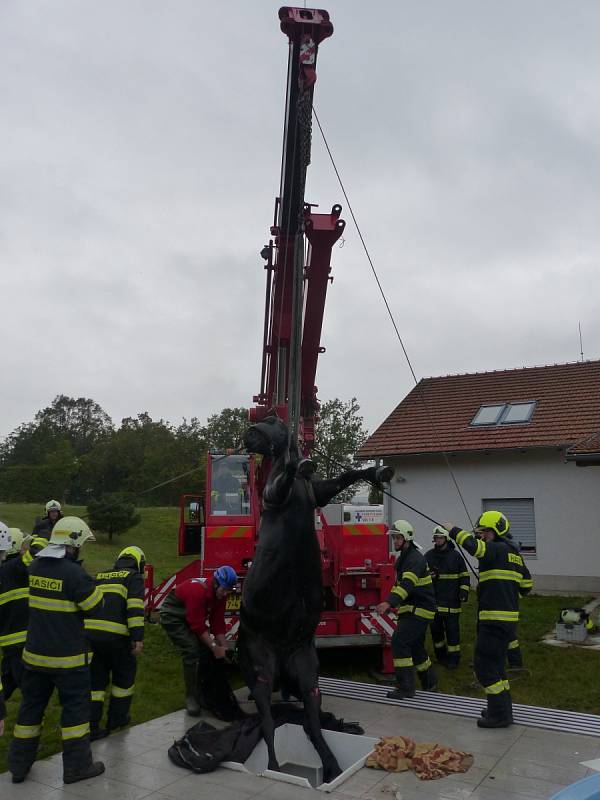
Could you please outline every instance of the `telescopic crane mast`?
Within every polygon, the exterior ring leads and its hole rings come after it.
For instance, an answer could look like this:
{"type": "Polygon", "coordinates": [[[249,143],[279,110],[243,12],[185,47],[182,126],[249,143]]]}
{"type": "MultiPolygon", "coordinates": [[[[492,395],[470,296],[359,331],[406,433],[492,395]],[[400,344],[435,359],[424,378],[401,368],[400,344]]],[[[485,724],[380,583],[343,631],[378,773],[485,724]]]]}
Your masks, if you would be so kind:
{"type": "Polygon", "coordinates": [[[292,436],[298,439],[302,450],[307,454],[314,442],[314,424],[317,407],[315,379],[318,355],[325,350],[320,344],[324,308],[330,269],[331,249],[343,232],[345,224],[340,218],[341,206],[335,204],[330,214],[314,214],[304,198],[307,168],[310,162],[313,97],[319,44],[334,33],[327,10],[283,7],[279,12],[281,30],[288,36],[289,49],[283,147],[279,196],[276,200],[272,238],[261,254],[266,260],[267,280],[260,393],[252,399],[257,405],[250,410],[251,421],[256,421],[274,411],[287,422],[292,436]]]}

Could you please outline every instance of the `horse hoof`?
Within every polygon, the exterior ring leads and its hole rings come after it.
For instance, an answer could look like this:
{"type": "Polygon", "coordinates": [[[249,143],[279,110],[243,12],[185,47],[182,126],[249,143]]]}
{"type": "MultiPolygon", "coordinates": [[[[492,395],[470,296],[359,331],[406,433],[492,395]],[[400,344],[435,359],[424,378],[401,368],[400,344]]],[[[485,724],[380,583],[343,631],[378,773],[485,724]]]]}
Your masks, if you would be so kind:
{"type": "Polygon", "coordinates": [[[268,764],[268,770],[279,772],[281,771],[279,764],[276,761],[272,764],[270,761],[268,764]]]}
{"type": "Polygon", "coordinates": [[[342,772],[342,771],[337,763],[333,765],[324,768],[323,773],[323,783],[329,783],[336,779],[342,772]]]}

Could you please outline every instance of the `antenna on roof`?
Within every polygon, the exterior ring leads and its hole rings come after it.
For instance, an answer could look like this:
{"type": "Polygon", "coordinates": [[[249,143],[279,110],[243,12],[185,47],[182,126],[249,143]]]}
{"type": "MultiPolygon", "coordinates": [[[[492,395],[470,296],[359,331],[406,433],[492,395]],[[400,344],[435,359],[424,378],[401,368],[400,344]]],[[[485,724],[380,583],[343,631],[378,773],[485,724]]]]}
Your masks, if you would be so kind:
{"type": "Polygon", "coordinates": [[[583,344],[582,337],[581,324],[579,321],[578,325],[579,329],[580,349],[581,360],[583,363],[584,359],[583,344]]]}

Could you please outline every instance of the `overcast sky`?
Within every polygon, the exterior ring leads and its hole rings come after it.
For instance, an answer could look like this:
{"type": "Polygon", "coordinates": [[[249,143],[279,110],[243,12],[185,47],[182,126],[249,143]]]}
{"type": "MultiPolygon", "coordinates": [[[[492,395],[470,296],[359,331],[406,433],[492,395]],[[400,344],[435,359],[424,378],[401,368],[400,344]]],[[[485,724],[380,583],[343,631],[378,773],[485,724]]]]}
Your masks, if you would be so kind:
{"type": "MultiPolygon", "coordinates": [[[[276,2],[203,3],[196,0],[4,0],[0,5],[0,244],[1,351],[0,437],[27,420],[59,394],[92,397],[118,422],[145,409],[156,419],[204,418],[226,406],[248,406],[259,388],[265,275],[259,253],[268,236],[278,186],[288,42],[279,29],[276,2]]],[[[329,1],[335,34],[320,47],[315,104],[418,377],[578,360],[580,320],[586,358],[600,357],[600,5],[594,0],[378,2],[329,1]]],[[[317,380],[321,399],[358,397],[369,430],[373,430],[413,386],[411,377],[346,208],[345,246],[333,251],[334,282],[328,296],[317,380]]],[[[343,199],[317,132],[305,198],[326,210],[343,199]]]]}

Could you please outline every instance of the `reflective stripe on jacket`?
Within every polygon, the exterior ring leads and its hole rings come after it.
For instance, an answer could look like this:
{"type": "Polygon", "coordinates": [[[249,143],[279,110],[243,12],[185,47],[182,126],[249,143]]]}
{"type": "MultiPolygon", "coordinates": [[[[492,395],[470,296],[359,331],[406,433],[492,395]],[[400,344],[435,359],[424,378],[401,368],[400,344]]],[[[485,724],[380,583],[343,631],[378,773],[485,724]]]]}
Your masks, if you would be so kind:
{"type": "Polygon", "coordinates": [[[12,648],[18,649],[23,647],[26,638],[29,613],[28,607],[29,595],[29,574],[22,555],[17,554],[9,556],[0,566],[0,646],[5,654],[12,648]]]}
{"type": "Polygon", "coordinates": [[[96,574],[96,584],[103,595],[104,601],[102,608],[87,617],[85,621],[85,628],[88,638],[93,641],[104,641],[125,636],[130,637],[132,641],[144,641],[144,584],[143,575],[138,571],[133,559],[128,557],[116,561],[113,570],[96,574]]]}
{"type": "Polygon", "coordinates": [[[442,550],[431,548],[425,555],[428,566],[433,573],[432,577],[438,613],[460,613],[461,609],[460,595],[462,590],[469,592],[470,581],[465,560],[460,553],[456,550],[453,542],[448,542],[447,546],[442,550]]]}
{"type": "Polygon", "coordinates": [[[425,558],[412,542],[407,549],[400,554],[396,561],[396,581],[390,593],[386,599],[399,615],[406,614],[413,614],[422,618],[430,620],[434,618],[436,610],[435,597],[431,578],[425,558]]]}
{"type": "Polygon", "coordinates": [[[85,667],[89,662],[84,627],[84,615],[102,604],[102,593],[96,587],[93,580],[80,564],[68,557],[60,558],[36,557],[29,567],[29,622],[23,660],[31,669],[51,671],[85,667]]]}

